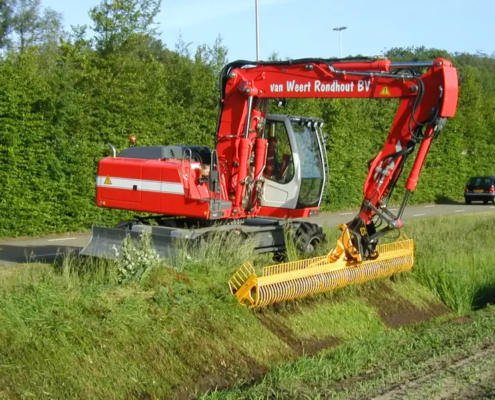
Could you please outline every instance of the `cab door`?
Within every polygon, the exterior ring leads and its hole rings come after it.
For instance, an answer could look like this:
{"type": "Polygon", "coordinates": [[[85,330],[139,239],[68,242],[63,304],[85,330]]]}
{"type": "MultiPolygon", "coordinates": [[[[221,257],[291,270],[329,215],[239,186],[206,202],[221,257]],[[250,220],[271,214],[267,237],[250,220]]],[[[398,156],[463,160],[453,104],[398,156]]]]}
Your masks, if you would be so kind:
{"type": "Polygon", "coordinates": [[[290,209],[295,209],[297,205],[301,181],[300,172],[299,160],[296,149],[296,144],[293,139],[292,130],[289,119],[285,116],[267,116],[265,131],[268,141],[267,160],[264,175],[265,181],[261,205],[267,207],[290,209]]]}

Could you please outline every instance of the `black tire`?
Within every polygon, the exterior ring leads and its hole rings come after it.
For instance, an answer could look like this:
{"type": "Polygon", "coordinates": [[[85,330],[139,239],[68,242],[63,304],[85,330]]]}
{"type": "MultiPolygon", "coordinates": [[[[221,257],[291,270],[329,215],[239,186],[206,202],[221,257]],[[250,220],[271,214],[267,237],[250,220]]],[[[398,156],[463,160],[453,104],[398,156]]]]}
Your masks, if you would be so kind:
{"type": "Polygon", "coordinates": [[[326,237],[321,227],[315,224],[306,222],[302,222],[296,229],[294,237],[296,246],[298,250],[304,254],[308,254],[313,253],[317,250],[319,246],[326,243],[326,237]]]}

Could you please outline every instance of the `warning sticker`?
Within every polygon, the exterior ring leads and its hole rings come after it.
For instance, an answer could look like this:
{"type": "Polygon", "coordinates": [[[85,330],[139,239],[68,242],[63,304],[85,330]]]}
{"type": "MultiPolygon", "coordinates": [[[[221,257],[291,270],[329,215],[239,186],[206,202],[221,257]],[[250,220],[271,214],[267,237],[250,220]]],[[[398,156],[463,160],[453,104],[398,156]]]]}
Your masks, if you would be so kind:
{"type": "Polygon", "coordinates": [[[386,96],[390,96],[390,94],[389,87],[387,86],[383,86],[382,90],[380,91],[380,95],[386,96]]]}
{"type": "Polygon", "coordinates": [[[110,179],[111,178],[107,176],[104,182],[105,185],[111,185],[112,183],[110,179]]]}

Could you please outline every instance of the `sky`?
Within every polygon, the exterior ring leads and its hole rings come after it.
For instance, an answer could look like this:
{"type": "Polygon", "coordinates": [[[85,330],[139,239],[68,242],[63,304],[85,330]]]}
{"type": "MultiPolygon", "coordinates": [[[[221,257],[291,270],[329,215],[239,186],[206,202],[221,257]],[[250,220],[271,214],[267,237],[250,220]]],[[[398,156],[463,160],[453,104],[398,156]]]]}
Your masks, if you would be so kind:
{"type": "MultiPolygon", "coordinates": [[[[275,51],[281,58],[340,57],[339,33],[331,28],[343,26],[348,28],[342,32],[342,44],[343,56],[353,55],[376,56],[393,47],[423,46],[444,49],[451,52],[481,52],[491,54],[495,53],[495,0],[398,0],[391,2],[372,0],[259,0],[260,59],[265,60],[275,51]]],[[[170,50],[174,48],[180,35],[185,43],[191,42],[193,49],[200,44],[213,45],[217,37],[221,36],[223,45],[228,48],[228,60],[245,59],[256,60],[255,0],[162,0],[161,11],[156,20],[159,24],[160,37],[170,50]]],[[[42,5],[62,13],[65,26],[93,23],[88,14],[90,8],[100,3],[100,0],[42,0],[42,5]]]]}

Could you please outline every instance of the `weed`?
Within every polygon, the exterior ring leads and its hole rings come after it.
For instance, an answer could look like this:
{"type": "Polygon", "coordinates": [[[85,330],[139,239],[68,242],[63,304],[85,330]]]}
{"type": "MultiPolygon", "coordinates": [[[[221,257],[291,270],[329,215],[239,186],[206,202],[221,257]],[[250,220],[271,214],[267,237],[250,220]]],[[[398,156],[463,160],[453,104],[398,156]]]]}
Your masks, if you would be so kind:
{"type": "Polygon", "coordinates": [[[286,244],[286,261],[288,262],[295,261],[301,259],[302,255],[297,245],[298,245],[293,226],[291,223],[287,223],[283,228],[285,244],[286,244]]]}
{"type": "Polygon", "coordinates": [[[122,254],[117,254],[118,258],[118,283],[138,282],[145,278],[150,271],[156,268],[160,265],[160,259],[153,244],[150,234],[143,230],[140,235],[139,240],[134,240],[129,236],[126,237],[122,245],[122,254]]]}
{"type": "Polygon", "coordinates": [[[235,231],[217,232],[213,232],[200,237],[196,241],[184,240],[177,241],[174,254],[169,260],[170,265],[176,270],[181,272],[198,273],[219,276],[227,276],[237,269],[241,263],[247,260],[252,260],[255,253],[254,249],[256,244],[253,238],[247,237],[241,231],[235,231]]]}

